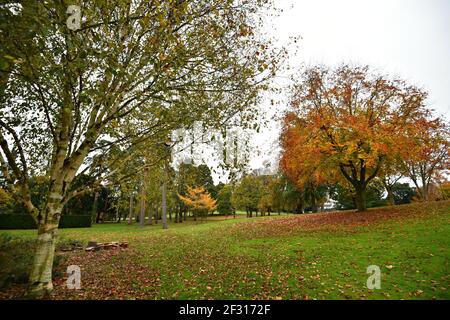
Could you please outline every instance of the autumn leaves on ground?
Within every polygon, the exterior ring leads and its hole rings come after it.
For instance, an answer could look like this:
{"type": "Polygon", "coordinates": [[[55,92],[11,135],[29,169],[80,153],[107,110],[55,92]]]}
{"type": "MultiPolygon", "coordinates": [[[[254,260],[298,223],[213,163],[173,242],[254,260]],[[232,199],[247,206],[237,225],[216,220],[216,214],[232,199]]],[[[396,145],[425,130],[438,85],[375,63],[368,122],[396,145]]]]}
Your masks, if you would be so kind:
{"type": "MultiPolygon", "coordinates": [[[[248,219],[231,218],[169,225],[169,230],[162,230],[155,226],[140,227],[112,223],[85,229],[61,229],[62,243],[71,239],[105,241],[129,241],[130,248],[92,252],[81,251],[58,252],[53,299],[450,299],[450,280],[449,263],[450,201],[423,203],[373,209],[363,213],[351,211],[316,214],[286,215],[248,219]],[[81,266],[82,290],[66,290],[65,268],[71,264],[81,266]],[[378,265],[381,270],[381,289],[369,290],[366,285],[368,276],[366,272],[369,265],[378,265]]],[[[32,239],[35,231],[16,231],[2,231],[2,237],[32,239]]],[[[21,285],[13,285],[0,294],[2,299],[20,296],[21,285]]],[[[4,263],[6,254],[2,253],[4,263]]]]}

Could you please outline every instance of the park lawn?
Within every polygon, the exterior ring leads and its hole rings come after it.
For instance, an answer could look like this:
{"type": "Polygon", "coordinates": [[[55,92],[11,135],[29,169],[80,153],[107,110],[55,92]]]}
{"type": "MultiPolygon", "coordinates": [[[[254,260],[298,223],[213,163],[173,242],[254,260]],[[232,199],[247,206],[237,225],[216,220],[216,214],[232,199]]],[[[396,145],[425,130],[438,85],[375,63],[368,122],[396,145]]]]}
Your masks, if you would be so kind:
{"type": "MultiPolygon", "coordinates": [[[[187,222],[170,225],[168,230],[161,230],[161,224],[141,228],[137,225],[117,224],[96,225],[91,228],[59,230],[62,240],[74,239],[84,241],[128,241],[131,246],[127,249],[92,252],[77,251],[57,253],[64,258],[56,270],[54,299],[450,299],[450,223],[450,201],[433,202],[374,209],[364,213],[344,212],[247,218],[210,219],[206,222],[187,222]],[[65,289],[64,268],[72,264],[81,266],[82,290],[65,289]],[[366,286],[368,275],[366,271],[369,265],[378,265],[381,270],[381,289],[369,290],[366,286]]],[[[1,231],[0,232],[26,239],[33,239],[36,231],[24,230],[1,231]]],[[[10,298],[19,292],[17,285],[3,291],[1,298],[10,298]]]]}

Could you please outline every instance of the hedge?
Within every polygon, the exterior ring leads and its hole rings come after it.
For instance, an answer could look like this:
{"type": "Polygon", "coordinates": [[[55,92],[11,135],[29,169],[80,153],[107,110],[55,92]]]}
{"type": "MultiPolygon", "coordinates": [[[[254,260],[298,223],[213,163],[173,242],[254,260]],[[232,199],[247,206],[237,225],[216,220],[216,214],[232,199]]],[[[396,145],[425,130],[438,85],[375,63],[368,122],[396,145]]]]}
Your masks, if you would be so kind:
{"type": "Polygon", "coordinates": [[[62,215],[62,216],[59,223],[59,227],[62,228],[80,228],[91,227],[91,223],[92,219],[91,215],[62,215]]]}
{"type": "Polygon", "coordinates": [[[22,214],[0,214],[0,229],[36,229],[36,224],[34,220],[30,215],[22,214]]]}
{"type": "MultiPolygon", "coordinates": [[[[37,226],[34,220],[30,215],[22,214],[0,214],[0,229],[36,229],[37,226]]],[[[76,228],[91,227],[91,215],[63,215],[60,220],[59,224],[59,228],[76,228]]]]}

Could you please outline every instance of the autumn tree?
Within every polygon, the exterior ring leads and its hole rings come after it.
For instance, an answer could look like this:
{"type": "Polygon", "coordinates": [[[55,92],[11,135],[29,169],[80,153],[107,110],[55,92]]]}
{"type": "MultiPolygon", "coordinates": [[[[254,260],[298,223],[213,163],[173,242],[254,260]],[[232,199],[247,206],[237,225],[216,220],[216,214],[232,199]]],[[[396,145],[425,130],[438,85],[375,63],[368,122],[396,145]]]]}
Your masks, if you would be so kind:
{"type": "Polygon", "coordinates": [[[202,187],[188,187],[187,194],[186,196],[178,195],[181,201],[182,201],[193,211],[194,215],[194,220],[196,220],[198,215],[202,218],[207,216],[208,213],[214,211],[217,207],[217,203],[206,190],[202,187]]]}
{"type": "Polygon", "coordinates": [[[318,66],[306,69],[292,89],[291,108],[285,117],[282,139],[284,157],[298,156],[298,161],[285,166],[299,166],[298,171],[323,176],[327,179],[344,179],[351,185],[355,193],[358,211],[366,211],[366,187],[378,174],[388,154],[397,152],[395,146],[409,138],[404,131],[405,126],[428,113],[424,105],[425,92],[398,79],[393,79],[371,72],[368,67],[355,67],[344,65],[335,69],[318,66]]]}
{"type": "MultiPolygon", "coordinates": [[[[176,174],[176,179],[175,183],[176,187],[178,193],[182,195],[186,195],[189,186],[203,187],[214,199],[217,196],[211,173],[211,171],[208,166],[204,164],[196,165],[189,163],[181,163],[176,174]]],[[[176,221],[181,222],[182,218],[182,214],[186,214],[187,208],[183,201],[182,202],[177,196],[174,200],[178,200],[178,207],[176,213],[176,221]]]]}
{"type": "Polygon", "coordinates": [[[290,180],[301,194],[302,207],[300,211],[302,212],[308,201],[313,212],[317,212],[319,204],[325,197],[325,191],[323,186],[327,178],[326,176],[327,172],[321,168],[322,164],[319,160],[312,155],[320,155],[320,150],[315,145],[307,143],[307,135],[305,131],[308,128],[299,125],[295,131],[286,132],[281,138],[281,143],[284,147],[284,151],[280,160],[280,167],[286,178],[290,180]]]}
{"type": "Polygon", "coordinates": [[[407,132],[409,139],[403,141],[400,150],[402,161],[402,166],[404,175],[410,178],[413,182],[421,199],[425,201],[429,200],[430,185],[433,183],[438,183],[442,176],[449,173],[450,167],[450,126],[439,118],[432,118],[422,117],[405,127],[405,131],[407,132]]]}
{"type": "MultiPolygon", "coordinates": [[[[100,173],[96,185],[91,188],[73,189],[71,184],[78,173],[90,171],[89,155],[108,153],[113,145],[124,151],[150,140],[156,145],[159,136],[198,120],[209,126],[218,127],[238,113],[246,113],[255,106],[261,91],[267,88],[267,81],[276,71],[280,57],[256,30],[263,22],[258,16],[259,11],[272,5],[267,1],[196,0],[178,1],[165,1],[123,0],[111,2],[98,0],[91,0],[80,3],[83,20],[76,30],[69,29],[67,23],[67,9],[70,1],[51,2],[35,1],[33,10],[27,11],[27,19],[17,19],[26,30],[33,30],[21,41],[16,41],[14,29],[18,23],[1,23],[2,47],[8,50],[8,66],[2,61],[2,88],[0,100],[0,169],[11,193],[20,198],[28,213],[33,216],[38,224],[38,242],[30,278],[29,295],[41,297],[52,290],[52,265],[59,221],[63,207],[71,198],[98,188],[101,180],[107,180],[107,174],[100,173]],[[45,175],[50,181],[43,208],[37,208],[31,200],[29,192],[29,178],[33,173],[45,175]],[[101,139],[108,142],[98,144],[101,139]]],[[[9,10],[8,16],[13,21],[28,8],[19,6],[15,12],[9,10]]],[[[126,167],[133,154],[117,160],[116,171],[120,167],[126,167]]]]}

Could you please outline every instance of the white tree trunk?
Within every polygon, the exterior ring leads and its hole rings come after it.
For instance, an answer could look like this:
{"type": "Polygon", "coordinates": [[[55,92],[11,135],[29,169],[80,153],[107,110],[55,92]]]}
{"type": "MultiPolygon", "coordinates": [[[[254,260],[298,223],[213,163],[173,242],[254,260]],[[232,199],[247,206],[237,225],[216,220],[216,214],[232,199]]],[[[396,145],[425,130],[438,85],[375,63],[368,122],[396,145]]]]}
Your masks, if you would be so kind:
{"type": "Polygon", "coordinates": [[[145,199],[143,198],[141,199],[140,210],[140,225],[142,228],[145,224],[145,199]]]}
{"type": "Polygon", "coordinates": [[[58,223],[52,223],[50,224],[45,224],[39,227],[38,232],[38,240],[35,254],[32,268],[29,279],[28,297],[41,298],[51,293],[53,288],[52,281],[52,270],[55,250],[55,246],[57,239],[58,223]]]}

